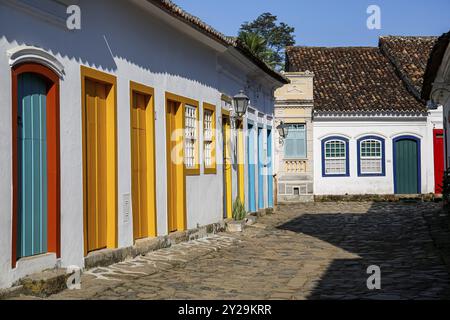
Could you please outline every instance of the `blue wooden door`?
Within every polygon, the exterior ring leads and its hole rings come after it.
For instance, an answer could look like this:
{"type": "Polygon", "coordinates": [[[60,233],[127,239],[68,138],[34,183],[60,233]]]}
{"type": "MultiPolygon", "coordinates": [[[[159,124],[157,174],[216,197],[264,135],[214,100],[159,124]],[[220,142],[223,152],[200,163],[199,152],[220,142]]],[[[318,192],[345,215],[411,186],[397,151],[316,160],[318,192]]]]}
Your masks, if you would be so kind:
{"type": "Polygon", "coordinates": [[[249,197],[248,195],[249,203],[249,211],[256,212],[256,201],[255,168],[255,156],[254,152],[255,148],[255,140],[254,136],[253,125],[249,124],[248,126],[247,149],[248,176],[248,187],[249,197]]]}
{"type": "Polygon", "coordinates": [[[264,207],[264,166],[265,160],[263,140],[263,130],[262,128],[258,128],[258,209],[263,209],[264,207]]]}
{"type": "Polygon", "coordinates": [[[268,206],[269,208],[273,208],[273,168],[272,147],[272,137],[273,139],[272,130],[268,128],[267,133],[267,172],[268,194],[268,206]]]}
{"type": "Polygon", "coordinates": [[[18,83],[18,161],[18,195],[18,229],[17,254],[18,258],[47,253],[47,168],[46,101],[47,85],[44,79],[32,73],[26,73],[19,76],[18,83]]]}

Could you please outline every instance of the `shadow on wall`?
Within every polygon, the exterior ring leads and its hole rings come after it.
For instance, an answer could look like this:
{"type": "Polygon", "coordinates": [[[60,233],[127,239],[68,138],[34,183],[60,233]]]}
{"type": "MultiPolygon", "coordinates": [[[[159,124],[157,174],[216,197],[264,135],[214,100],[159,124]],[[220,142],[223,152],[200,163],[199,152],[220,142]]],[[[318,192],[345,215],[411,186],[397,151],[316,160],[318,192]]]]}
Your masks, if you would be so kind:
{"type": "Polygon", "coordinates": [[[308,299],[410,299],[420,298],[431,299],[441,299],[445,296],[449,298],[450,278],[441,259],[436,253],[433,243],[429,236],[428,227],[422,217],[421,210],[430,210],[429,205],[413,204],[374,203],[366,213],[359,214],[342,212],[338,212],[339,206],[329,207],[331,212],[321,212],[321,214],[306,214],[278,227],[279,229],[302,233],[327,242],[358,257],[347,259],[338,259],[333,261],[322,276],[308,299]],[[367,268],[373,265],[379,266],[381,270],[381,290],[368,290],[367,285],[367,279],[371,276],[367,272],[367,268]]]}
{"type": "Polygon", "coordinates": [[[137,6],[130,5],[128,1],[113,1],[99,0],[97,1],[79,1],[82,12],[82,29],[77,31],[69,31],[62,26],[56,26],[9,7],[0,16],[0,38],[4,38],[9,43],[17,42],[17,45],[26,45],[39,47],[55,55],[106,70],[108,72],[115,72],[120,67],[116,64],[123,60],[152,73],[166,74],[191,80],[210,87],[217,87],[215,52],[206,50],[201,44],[194,46],[192,40],[157,19],[152,19],[151,15],[137,6]],[[186,64],[187,55],[192,63],[186,64]]]}

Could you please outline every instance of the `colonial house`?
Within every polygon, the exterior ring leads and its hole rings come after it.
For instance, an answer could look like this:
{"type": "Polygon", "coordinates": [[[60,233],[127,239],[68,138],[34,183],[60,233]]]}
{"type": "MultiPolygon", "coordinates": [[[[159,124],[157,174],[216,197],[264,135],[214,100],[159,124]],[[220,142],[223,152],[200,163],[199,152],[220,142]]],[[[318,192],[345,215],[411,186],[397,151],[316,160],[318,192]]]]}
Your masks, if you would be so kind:
{"type": "MultiPolygon", "coordinates": [[[[380,38],[379,47],[358,47],[336,48],[310,47],[287,47],[286,75],[292,82],[277,91],[276,112],[278,122],[288,122],[291,126],[286,139],[279,139],[277,160],[280,170],[278,201],[288,200],[284,194],[292,191],[289,187],[285,190],[286,180],[312,180],[314,195],[375,195],[440,193],[439,186],[442,180],[442,121],[439,111],[427,111],[426,102],[421,99],[422,83],[428,56],[436,41],[436,37],[399,37],[389,36],[380,38]],[[289,165],[293,160],[312,165],[309,169],[302,168],[293,174],[288,172],[289,165]],[[301,154],[295,155],[291,160],[292,144],[296,145],[301,154]],[[304,177],[305,173],[313,175],[313,179],[304,177]],[[305,134],[298,134],[300,128],[305,134]]],[[[300,187],[300,192],[307,190],[300,187]]]]}
{"type": "Polygon", "coordinates": [[[422,94],[422,98],[428,102],[430,112],[443,111],[440,115],[444,125],[445,147],[444,160],[446,169],[450,168],[450,84],[450,31],[440,37],[437,41],[430,55],[424,79],[422,94]]]}
{"type": "Polygon", "coordinates": [[[107,249],[130,247],[141,239],[151,238],[215,223],[231,217],[232,200],[239,197],[251,212],[273,206],[271,166],[273,153],[274,101],[273,92],[288,81],[250,53],[235,40],[227,37],[167,0],[78,0],[74,1],[52,0],[0,0],[0,288],[7,287],[25,275],[54,267],[85,266],[85,258],[107,249]],[[81,29],[67,29],[67,5],[73,3],[81,9],[81,29]],[[248,111],[242,116],[234,112],[233,99],[241,90],[250,100],[248,111]]]}

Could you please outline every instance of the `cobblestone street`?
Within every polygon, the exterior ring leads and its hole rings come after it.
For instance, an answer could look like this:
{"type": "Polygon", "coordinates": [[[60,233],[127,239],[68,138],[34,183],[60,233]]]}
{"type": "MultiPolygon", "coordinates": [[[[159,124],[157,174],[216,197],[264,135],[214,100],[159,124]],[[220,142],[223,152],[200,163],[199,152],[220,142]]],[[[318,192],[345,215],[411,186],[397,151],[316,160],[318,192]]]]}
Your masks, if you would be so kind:
{"type": "Polygon", "coordinates": [[[149,254],[135,260],[105,268],[98,268],[85,273],[82,279],[82,290],[66,291],[49,299],[357,299],[444,299],[449,297],[450,279],[446,266],[430,235],[431,228],[427,221],[438,214],[439,204],[429,203],[316,203],[280,207],[279,213],[261,218],[256,225],[247,228],[243,234],[222,234],[206,239],[179,245],[149,254]],[[365,270],[372,265],[381,266],[381,290],[369,291],[366,285],[367,275],[365,270]]]}

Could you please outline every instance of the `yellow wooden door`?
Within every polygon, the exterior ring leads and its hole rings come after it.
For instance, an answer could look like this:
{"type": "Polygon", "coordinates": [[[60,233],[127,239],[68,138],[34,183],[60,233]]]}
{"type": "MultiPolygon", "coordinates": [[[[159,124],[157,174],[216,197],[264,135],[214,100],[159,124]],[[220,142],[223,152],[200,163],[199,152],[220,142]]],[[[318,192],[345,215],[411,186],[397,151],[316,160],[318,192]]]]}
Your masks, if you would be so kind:
{"type": "Polygon", "coordinates": [[[147,95],[133,92],[131,115],[131,137],[132,159],[132,198],[133,216],[134,240],[150,237],[148,236],[156,236],[155,176],[154,159],[154,122],[153,111],[149,105],[151,97],[147,95]]]}
{"type": "Polygon", "coordinates": [[[90,80],[86,80],[85,88],[86,92],[86,165],[86,177],[87,181],[86,186],[86,191],[87,210],[86,215],[88,252],[108,247],[107,246],[107,163],[107,155],[106,148],[107,144],[106,111],[107,85],[90,80]]]}
{"type": "Polygon", "coordinates": [[[223,117],[223,135],[224,153],[223,151],[224,159],[223,163],[224,169],[224,203],[225,217],[231,219],[232,217],[232,160],[231,137],[231,130],[230,121],[229,117],[223,117]]]}

